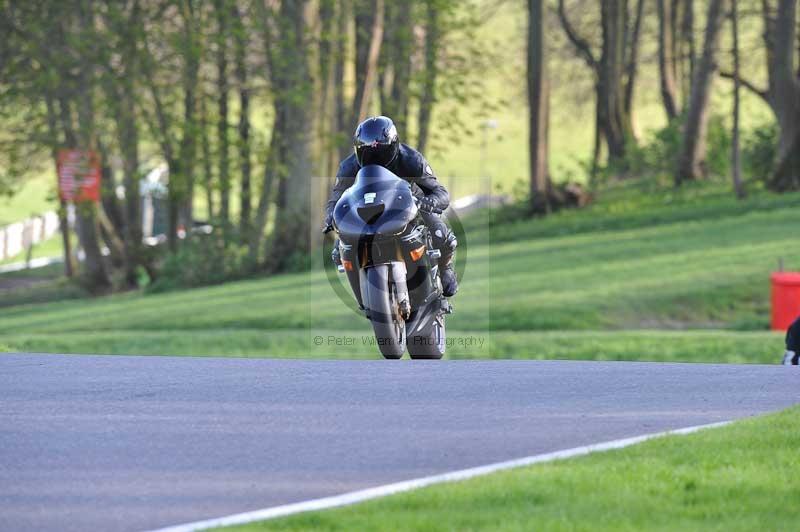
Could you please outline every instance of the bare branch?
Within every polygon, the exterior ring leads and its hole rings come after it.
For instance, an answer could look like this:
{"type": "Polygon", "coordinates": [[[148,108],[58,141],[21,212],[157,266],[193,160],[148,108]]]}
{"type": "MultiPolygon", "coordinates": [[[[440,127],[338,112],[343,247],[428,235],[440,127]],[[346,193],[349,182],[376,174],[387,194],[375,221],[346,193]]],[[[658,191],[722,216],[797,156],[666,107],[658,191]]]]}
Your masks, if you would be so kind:
{"type": "MultiPolygon", "coordinates": [[[[740,77],[739,76],[739,81],[742,87],[746,88],[747,90],[763,99],[767,103],[769,102],[769,98],[768,91],[760,89],[751,82],[740,77]]],[[[720,71],[719,74],[721,77],[735,81],[736,77],[734,73],[729,71],[720,71]]]]}
{"type": "Polygon", "coordinates": [[[578,55],[586,62],[588,66],[594,69],[598,69],[598,64],[591,50],[589,43],[584,39],[578,35],[568,19],[565,8],[564,0],[559,0],[558,5],[558,16],[562,26],[568,38],[575,48],[578,55]]]}

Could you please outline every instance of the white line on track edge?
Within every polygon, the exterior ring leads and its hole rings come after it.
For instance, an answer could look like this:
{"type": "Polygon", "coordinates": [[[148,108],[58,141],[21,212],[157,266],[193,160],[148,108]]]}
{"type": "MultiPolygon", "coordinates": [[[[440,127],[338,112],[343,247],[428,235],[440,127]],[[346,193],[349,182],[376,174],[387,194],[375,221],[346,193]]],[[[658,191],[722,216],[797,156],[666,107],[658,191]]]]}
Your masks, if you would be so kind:
{"type": "Polygon", "coordinates": [[[587,455],[593,453],[623,448],[652,439],[670,435],[684,435],[707,429],[729,425],[731,421],[712,423],[632,437],[521,458],[497,463],[389,484],[333,496],[273,507],[206,520],[182,524],[154,530],[151,532],[191,532],[220,527],[246,524],[306,512],[335,508],[405,492],[437,484],[464,480],[505,470],[541,463],[587,455]]]}

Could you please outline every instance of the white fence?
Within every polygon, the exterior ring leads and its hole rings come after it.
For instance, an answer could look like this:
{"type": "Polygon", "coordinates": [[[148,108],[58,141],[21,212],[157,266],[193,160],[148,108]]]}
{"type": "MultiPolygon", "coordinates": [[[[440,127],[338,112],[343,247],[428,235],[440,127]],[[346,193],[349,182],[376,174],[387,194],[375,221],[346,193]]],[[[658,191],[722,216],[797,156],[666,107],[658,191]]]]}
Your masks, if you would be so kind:
{"type": "Polygon", "coordinates": [[[59,220],[56,212],[48,212],[43,215],[34,217],[0,228],[0,261],[18,255],[31,246],[48,239],[59,231],[59,220]]]}

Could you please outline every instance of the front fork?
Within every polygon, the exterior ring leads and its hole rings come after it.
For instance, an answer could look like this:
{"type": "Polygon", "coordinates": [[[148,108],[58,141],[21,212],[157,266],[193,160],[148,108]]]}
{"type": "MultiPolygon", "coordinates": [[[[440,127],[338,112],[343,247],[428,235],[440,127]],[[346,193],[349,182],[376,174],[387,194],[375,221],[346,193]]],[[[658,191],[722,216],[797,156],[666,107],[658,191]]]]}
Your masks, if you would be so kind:
{"type": "MultiPolygon", "coordinates": [[[[400,253],[405,254],[423,244],[427,248],[425,252],[427,256],[429,281],[433,286],[429,287],[436,295],[425,290],[424,294],[415,293],[413,306],[408,284],[408,272],[406,263],[402,260],[395,260],[368,266],[373,268],[380,267],[387,267],[384,278],[392,282],[399,314],[407,321],[412,313],[412,309],[418,306],[427,306],[433,297],[440,299],[446,303],[446,299],[442,298],[438,272],[440,259],[442,255],[441,251],[431,247],[432,240],[426,230],[422,229],[422,234],[409,235],[401,239],[400,248],[400,253]]],[[[331,257],[339,272],[346,274],[350,285],[360,308],[364,311],[364,300],[361,288],[363,283],[368,282],[365,270],[357,261],[354,245],[342,243],[337,237],[331,257]]],[[[442,310],[445,314],[452,312],[452,308],[447,304],[443,304],[442,310]]],[[[419,290],[420,286],[414,289],[419,290]]],[[[419,278],[415,276],[418,282],[419,278]]]]}

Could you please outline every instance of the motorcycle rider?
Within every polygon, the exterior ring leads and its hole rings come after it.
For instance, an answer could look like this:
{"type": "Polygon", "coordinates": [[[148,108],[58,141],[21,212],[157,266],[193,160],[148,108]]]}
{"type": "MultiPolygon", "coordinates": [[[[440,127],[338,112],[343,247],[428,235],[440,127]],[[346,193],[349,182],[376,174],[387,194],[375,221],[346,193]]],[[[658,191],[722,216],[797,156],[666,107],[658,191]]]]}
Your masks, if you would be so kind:
{"type": "Polygon", "coordinates": [[[786,348],[783,360],[783,365],[798,365],[800,356],[800,317],[798,317],[788,329],[785,342],[786,342],[786,348]]]}
{"type": "MultiPolygon", "coordinates": [[[[431,232],[433,245],[440,250],[439,268],[443,292],[446,297],[452,297],[457,291],[457,280],[453,265],[453,258],[457,244],[456,237],[440,216],[449,206],[449,192],[437,180],[430,166],[421,153],[405,144],[399,142],[399,137],[393,121],[385,116],[376,116],[368,118],[359,124],[354,135],[354,152],[340,163],[335,182],[326,207],[326,215],[324,225],[324,233],[332,230],[333,210],[341,195],[354,183],[357,172],[364,166],[374,164],[382,166],[410,183],[414,196],[418,198],[422,219],[431,232]]],[[[332,255],[334,262],[340,264],[339,251],[339,243],[337,239],[332,255]]]]}

